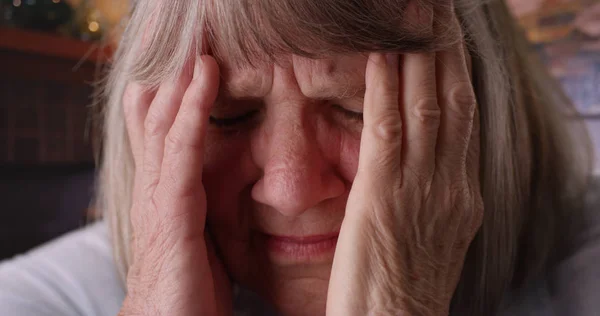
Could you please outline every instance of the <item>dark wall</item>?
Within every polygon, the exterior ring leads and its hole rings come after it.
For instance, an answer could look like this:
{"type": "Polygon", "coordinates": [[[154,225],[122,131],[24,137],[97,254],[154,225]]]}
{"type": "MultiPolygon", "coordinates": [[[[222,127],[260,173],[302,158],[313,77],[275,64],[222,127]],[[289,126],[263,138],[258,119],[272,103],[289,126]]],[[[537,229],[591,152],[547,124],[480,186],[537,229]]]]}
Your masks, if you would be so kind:
{"type": "Polygon", "coordinates": [[[88,210],[93,196],[95,172],[92,166],[87,166],[66,167],[56,166],[0,167],[0,240],[0,260],[7,258],[27,250],[85,224],[88,210]]]}

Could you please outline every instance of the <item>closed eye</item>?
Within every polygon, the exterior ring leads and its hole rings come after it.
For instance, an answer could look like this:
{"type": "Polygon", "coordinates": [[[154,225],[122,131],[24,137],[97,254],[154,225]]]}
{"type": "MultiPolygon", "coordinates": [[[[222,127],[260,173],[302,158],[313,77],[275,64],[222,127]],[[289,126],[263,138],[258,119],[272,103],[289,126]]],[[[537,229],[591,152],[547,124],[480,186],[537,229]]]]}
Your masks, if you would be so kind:
{"type": "Polygon", "coordinates": [[[344,116],[344,117],[353,121],[358,121],[362,122],[363,120],[363,112],[358,112],[349,110],[339,105],[333,105],[334,109],[344,116]]]}
{"type": "Polygon", "coordinates": [[[258,110],[254,110],[248,112],[241,115],[230,117],[219,117],[209,116],[209,123],[217,127],[222,128],[232,127],[246,123],[256,116],[259,112],[258,110]]]}

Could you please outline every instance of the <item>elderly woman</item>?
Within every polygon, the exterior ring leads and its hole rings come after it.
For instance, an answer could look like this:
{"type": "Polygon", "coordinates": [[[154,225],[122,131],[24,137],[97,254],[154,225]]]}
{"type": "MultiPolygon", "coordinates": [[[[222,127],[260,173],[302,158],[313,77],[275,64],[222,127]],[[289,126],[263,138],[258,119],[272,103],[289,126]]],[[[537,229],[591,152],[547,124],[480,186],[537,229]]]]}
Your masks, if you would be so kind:
{"type": "Polygon", "coordinates": [[[260,0],[256,1],[146,0],[136,6],[109,74],[104,122],[104,141],[98,201],[104,220],[0,267],[0,309],[11,315],[330,315],[597,315],[600,247],[597,218],[586,202],[591,164],[582,127],[564,118],[569,102],[533,59],[502,1],[436,0],[260,0]]]}

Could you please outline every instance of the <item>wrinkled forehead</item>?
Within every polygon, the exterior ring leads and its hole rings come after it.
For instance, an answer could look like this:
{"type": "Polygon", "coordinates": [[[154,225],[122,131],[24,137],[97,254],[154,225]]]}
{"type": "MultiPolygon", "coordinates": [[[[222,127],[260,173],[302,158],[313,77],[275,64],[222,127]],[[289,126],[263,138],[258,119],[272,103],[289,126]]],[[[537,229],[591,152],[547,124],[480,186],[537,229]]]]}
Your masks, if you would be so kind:
{"type": "Polygon", "coordinates": [[[291,80],[295,81],[303,94],[308,97],[318,99],[337,99],[350,98],[358,95],[363,96],[365,87],[364,75],[369,54],[355,53],[353,54],[344,54],[332,55],[320,58],[311,58],[290,54],[278,57],[276,62],[266,62],[253,65],[248,64],[236,66],[225,58],[221,62],[222,91],[232,98],[259,98],[265,96],[271,90],[274,80],[291,80]]]}
{"type": "Polygon", "coordinates": [[[367,53],[374,52],[415,53],[434,51],[450,43],[450,37],[431,33],[432,4],[440,0],[388,0],[366,1],[332,0],[261,0],[173,1],[174,5],[162,0],[139,2],[132,21],[145,21],[131,24],[141,26],[131,29],[136,40],[130,51],[133,62],[130,68],[131,77],[141,81],[150,86],[157,86],[163,81],[176,76],[198,54],[209,53],[216,58],[222,68],[225,87],[231,90],[236,87],[248,94],[262,92],[272,79],[273,67],[281,65],[290,68],[303,89],[309,89],[303,84],[310,81],[312,90],[327,89],[320,83],[332,81],[352,92],[357,80],[362,83],[367,53]],[[136,49],[144,46],[141,57],[136,49]]]}
{"type": "Polygon", "coordinates": [[[233,97],[247,96],[254,97],[263,95],[272,86],[275,69],[287,71],[293,75],[303,93],[308,96],[312,95],[330,97],[324,93],[352,95],[364,91],[364,74],[368,54],[375,51],[403,53],[433,51],[440,45],[439,37],[431,32],[434,0],[383,0],[373,1],[323,0],[243,0],[234,6],[229,1],[215,1],[207,15],[207,43],[222,68],[222,90],[228,91],[233,97]]]}

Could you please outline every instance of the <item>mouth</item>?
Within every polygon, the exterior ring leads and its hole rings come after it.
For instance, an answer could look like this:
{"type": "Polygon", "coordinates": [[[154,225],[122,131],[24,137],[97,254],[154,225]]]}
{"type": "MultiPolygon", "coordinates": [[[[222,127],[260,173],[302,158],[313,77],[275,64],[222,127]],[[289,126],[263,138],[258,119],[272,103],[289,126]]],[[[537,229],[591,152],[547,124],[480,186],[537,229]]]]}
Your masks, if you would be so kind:
{"type": "Polygon", "coordinates": [[[269,256],[274,261],[283,264],[312,263],[326,262],[333,259],[333,255],[336,247],[339,232],[318,235],[302,236],[286,236],[266,234],[262,234],[262,240],[269,256]]]}

